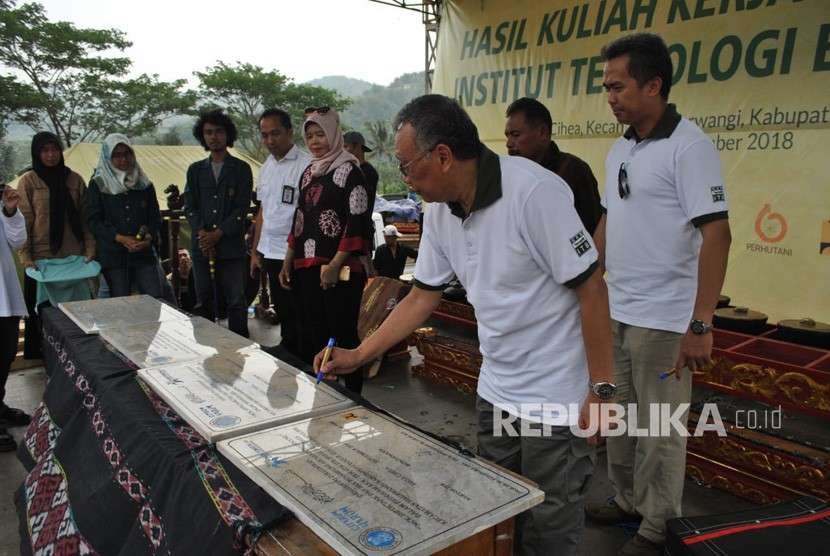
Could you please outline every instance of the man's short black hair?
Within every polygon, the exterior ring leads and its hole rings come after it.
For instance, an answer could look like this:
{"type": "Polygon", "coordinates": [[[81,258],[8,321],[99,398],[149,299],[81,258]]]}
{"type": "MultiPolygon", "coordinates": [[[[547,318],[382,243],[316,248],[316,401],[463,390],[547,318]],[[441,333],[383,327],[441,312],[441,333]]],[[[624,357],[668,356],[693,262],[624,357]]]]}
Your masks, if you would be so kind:
{"type": "Polygon", "coordinates": [[[481,146],[477,129],[467,113],[454,99],[438,94],[429,94],[414,98],[402,108],[395,118],[394,129],[398,130],[403,124],[409,124],[414,128],[416,136],[415,141],[419,149],[425,152],[435,148],[439,144],[447,145],[455,157],[461,160],[467,160],[479,157],[481,146]]]}
{"type": "Polygon", "coordinates": [[[258,122],[261,124],[262,120],[266,118],[273,117],[278,118],[281,124],[281,126],[287,130],[293,130],[293,128],[290,116],[287,112],[281,109],[277,108],[269,108],[264,111],[259,118],[258,122]]]}
{"type": "Polygon", "coordinates": [[[607,61],[625,55],[629,55],[628,72],[637,82],[640,87],[655,77],[659,77],[662,82],[660,93],[663,100],[668,100],[673,74],[673,66],[667,45],[661,37],[655,34],[647,33],[637,33],[622,37],[604,46],[601,51],[602,58],[607,61]]]}
{"type": "Polygon", "coordinates": [[[535,99],[526,97],[516,100],[508,106],[506,113],[506,118],[516,114],[523,114],[526,122],[534,126],[538,126],[543,125],[547,127],[549,134],[552,130],[552,118],[549,110],[542,103],[535,99]]]}
{"type": "Polygon", "coordinates": [[[238,136],[237,129],[231,118],[220,109],[214,109],[200,114],[193,128],[193,135],[207,151],[208,147],[204,139],[203,130],[204,125],[207,123],[223,128],[226,134],[228,147],[232,147],[238,136]]]}

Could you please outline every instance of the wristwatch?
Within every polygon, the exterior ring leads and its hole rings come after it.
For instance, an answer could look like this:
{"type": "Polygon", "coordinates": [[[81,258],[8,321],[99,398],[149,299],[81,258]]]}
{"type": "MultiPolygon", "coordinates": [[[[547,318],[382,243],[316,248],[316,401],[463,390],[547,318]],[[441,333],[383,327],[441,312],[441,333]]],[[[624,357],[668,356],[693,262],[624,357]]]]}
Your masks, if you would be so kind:
{"type": "Polygon", "coordinates": [[[701,320],[693,319],[690,324],[690,329],[693,334],[698,335],[702,335],[708,333],[712,330],[712,325],[704,322],[701,320]]]}
{"type": "Polygon", "coordinates": [[[591,384],[591,391],[599,398],[604,401],[609,400],[613,398],[616,392],[617,387],[615,384],[608,382],[599,382],[591,384]]]}

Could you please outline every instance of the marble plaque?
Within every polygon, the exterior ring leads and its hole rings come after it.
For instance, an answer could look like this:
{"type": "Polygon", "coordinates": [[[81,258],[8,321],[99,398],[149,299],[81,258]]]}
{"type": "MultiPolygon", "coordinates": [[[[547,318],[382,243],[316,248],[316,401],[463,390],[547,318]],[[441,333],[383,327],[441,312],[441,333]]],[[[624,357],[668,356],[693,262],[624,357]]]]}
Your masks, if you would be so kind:
{"type": "Polygon", "coordinates": [[[173,320],[187,320],[187,316],[176,309],[148,295],[129,296],[59,303],[59,309],[87,334],[95,334],[105,328],[173,320]]]}
{"type": "Polygon", "coordinates": [[[193,317],[186,320],[178,320],[105,328],[100,331],[101,337],[140,368],[201,359],[207,359],[219,354],[232,359],[237,352],[249,351],[260,347],[257,343],[238,335],[219,325],[200,317],[193,317]]]}
{"type": "Polygon", "coordinates": [[[465,455],[450,447],[391,419],[362,407],[350,409],[289,424],[220,442],[218,449],[339,553],[354,555],[381,554],[429,554],[458,542],[540,503],[544,497],[543,492],[481,459],[465,455]]]}
{"type": "Polygon", "coordinates": [[[207,359],[138,370],[138,376],[143,380],[198,432],[210,442],[313,416],[327,413],[355,405],[352,401],[324,383],[318,385],[314,378],[259,350],[246,352],[224,352],[207,359]]]}

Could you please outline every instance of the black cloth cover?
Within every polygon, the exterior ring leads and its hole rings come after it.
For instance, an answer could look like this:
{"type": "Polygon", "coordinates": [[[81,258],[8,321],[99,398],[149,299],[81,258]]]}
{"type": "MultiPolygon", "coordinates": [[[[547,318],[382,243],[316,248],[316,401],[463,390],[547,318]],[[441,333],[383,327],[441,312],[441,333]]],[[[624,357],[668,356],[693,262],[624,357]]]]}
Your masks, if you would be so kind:
{"type": "Polygon", "coordinates": [[[248,552],[260,533],[291,514],[226,460],[151,390],[137,379],[134,368],[97,336],[86,335],[57,308],[43,310],[43,349],[48,381],[42,404],[38,407],[17,454],[29,473],[14,496],[20,523],[21,553],[78,554],[227,554],[248,552]]]}

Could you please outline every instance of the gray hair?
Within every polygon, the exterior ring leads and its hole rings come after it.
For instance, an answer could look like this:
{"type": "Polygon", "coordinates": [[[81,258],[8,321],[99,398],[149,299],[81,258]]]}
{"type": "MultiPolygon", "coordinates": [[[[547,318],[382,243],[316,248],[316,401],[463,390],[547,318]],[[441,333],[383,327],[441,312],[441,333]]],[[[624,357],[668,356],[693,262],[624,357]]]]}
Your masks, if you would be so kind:
{"type": "Polygon", "coordinates": [[[427,94],[414,99],[404,106],[396,116],[393,126],[397,132],[404,124],[409,124],[414,128],[416,144],[421,151],[430,151],[440,144],[446,144],[457,159],[464,160],[476,158],[480,153],[481,145],[477,129],[467,113],[454,99],[439,94],[427,94]]]}

